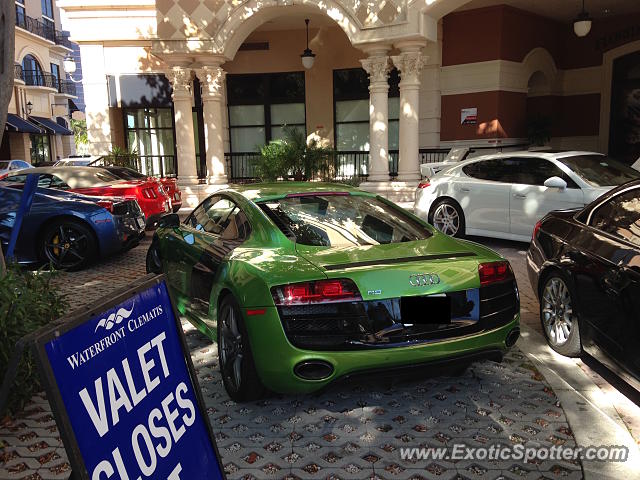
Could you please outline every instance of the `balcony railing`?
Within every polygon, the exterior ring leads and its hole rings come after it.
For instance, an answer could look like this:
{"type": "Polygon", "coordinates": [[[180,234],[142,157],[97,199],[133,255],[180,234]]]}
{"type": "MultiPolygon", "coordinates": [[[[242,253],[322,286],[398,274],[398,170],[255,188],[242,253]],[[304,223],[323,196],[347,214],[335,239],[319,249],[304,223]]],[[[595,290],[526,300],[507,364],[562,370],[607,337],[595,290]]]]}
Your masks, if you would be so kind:
{"type": "Polygon", "coordinates": [[[58,90],[58,79],[53,75],[49,73],[45,73],[38,70],[23,70],[23,79],[26,85],[33,86],[37,86],[50,88],[58,90]]]}
{"type": "Polygon", "coordinates": [[[15,64],[14,67],[14,79],[23,80],[23,69],[21,65],[19,64],[15,64]]]}
{"type": "Polygon", "coordinates": [[[66,80],[60,80],[58,81],[59,87],[58,85],[58,90],[60,93],[69,95],[73,96],[77,96],[76,90],[76,86],[72,81],[66,80]]]}
{"type": "Polygon", "coordinates": [[[19,14],[16,10],[16,26],[55,43],[56,35],[55,29],[50,26],[46,25],[41,21],[30,17],[21,12],[19,14]]]}
{"type": "Polygon", "coordinates": [[[68,35],[56,30],[55,33],[55,42],[57,45],[61,45],[71,50],[73,50],[73,45],[71,41],[70,42],[69,37],[68,35]]]}

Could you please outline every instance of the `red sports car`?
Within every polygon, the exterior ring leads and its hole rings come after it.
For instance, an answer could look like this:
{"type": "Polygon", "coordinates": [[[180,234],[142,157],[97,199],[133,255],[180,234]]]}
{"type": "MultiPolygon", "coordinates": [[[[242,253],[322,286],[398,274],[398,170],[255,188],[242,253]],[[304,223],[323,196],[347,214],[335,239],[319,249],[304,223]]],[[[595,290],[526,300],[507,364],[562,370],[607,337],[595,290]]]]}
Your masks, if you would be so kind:
{"type": "Polygon", "coordinates": [[[104,166],[105,169],[122,179],[127,180],[136,180],[151,179],[159,182],[171,200],[173,212],[177,212],[182,206],[181,192],[178,187],[176,178],[170,177],[149,177],[137,171],[127,167],[119,166],[104,166]]]}
{"type": "Polygon", "coordinates": [[[24,182],[27,174],[36,173],[40,175],[39,186],[47,188],[55,188],[93,196],[99,196],[135,198],[145,215],[147,227],[153,228],[160,216],[171,211],[171,201],[164,189],[157,180],[149,178],[134,180],[124,180],[106,169],[101,167],[73,167],[39,167],[22,170],[14,174],[9,175],[3,180],[9,182],[24,182]]]}

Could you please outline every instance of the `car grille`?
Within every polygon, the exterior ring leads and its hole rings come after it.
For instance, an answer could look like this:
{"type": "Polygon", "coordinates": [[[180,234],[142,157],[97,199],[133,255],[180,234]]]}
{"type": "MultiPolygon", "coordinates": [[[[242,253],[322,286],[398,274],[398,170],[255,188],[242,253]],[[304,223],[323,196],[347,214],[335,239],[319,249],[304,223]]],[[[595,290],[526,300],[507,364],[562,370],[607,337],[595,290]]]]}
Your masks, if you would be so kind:
{"type": "Polygon", "coordinates": [[[113,215],[125,216],[124,215],[138,216],[142,214],[142,212],[136,200],[125,200],[121,202],[114,203],[113,208],[113,215]]]}
{"type": "Polygon", "coordinates": [[[513,279],[508,281],[494,284],[480,288],[480,322],[485,329],[489,329],[496,328],[510,322],[519,311],[520,305],[517,284],[513,279]]]}
{"type": "Polygon", "coordinates": [[[309,350],[356,350],[393,347],[438,341],[458,337],[496,328],[510,322],[520,309],[516,282],[509,281],[476,289],[448,293],[451,303],[451,321],[447,323],[415,323],[415,318],[402,318],[402,298],[397,298],[375,301],[348,302],[295,306],[285,306],[277,308],[287,339],[296,347],[309,350]],[[386,329],[387,334],[375,336],[386,329]]]}

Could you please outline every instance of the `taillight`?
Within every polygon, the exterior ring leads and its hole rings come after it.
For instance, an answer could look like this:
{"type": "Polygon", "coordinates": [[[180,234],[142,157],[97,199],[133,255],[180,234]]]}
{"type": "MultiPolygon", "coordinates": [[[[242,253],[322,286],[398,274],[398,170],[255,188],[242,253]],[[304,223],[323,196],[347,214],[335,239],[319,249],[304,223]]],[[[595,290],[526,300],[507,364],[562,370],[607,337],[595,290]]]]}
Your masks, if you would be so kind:
{"type": "Polygon", "coordinates": [[[96,203],[100,206],[104,208],[110,212],[113,213],[113,202],[108,200],[98,200],[96,203]]]}
{"type": "Polygon", "coordinates": [[[422,189],[426,188],[430,186],[430,181],[426,180],[427,181],[422,181],[418,184],[418,188],[422,189]]]}
{"type": "Polygon", "coordinates": [[[514,278],[514,274],[508,261],[496,261],[498,262],[483,263],[479,264],[478,268],[480,280],[480,285],[485,286],[491,284],[505,281],[514,278]]]}
{"type": "Polygon", "coordinates": [[[291,284],[274,287],[271,289],[275,305],[279,306],[300,305],[332,302],[355,301],[360,301],[362,298],[358,289],[352,280],[346,279],[331,279],[329,280],[323,280],[291,284]]]}
{"type": "Polygon", "coordinates": [[[536,239],[540,229],[542,221],[540,220],[535,224],[532,235],[532,240],[536,239]]]}

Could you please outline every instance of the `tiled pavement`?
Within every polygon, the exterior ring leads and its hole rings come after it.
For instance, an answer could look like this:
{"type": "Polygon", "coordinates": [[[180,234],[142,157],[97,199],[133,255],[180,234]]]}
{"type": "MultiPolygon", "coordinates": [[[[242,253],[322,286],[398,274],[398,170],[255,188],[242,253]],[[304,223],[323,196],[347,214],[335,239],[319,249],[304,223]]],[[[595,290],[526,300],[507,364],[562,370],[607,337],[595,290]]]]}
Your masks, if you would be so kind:
{"type": "MultiPolygon", "coordinates": [[[[529,463],[460,460],[456,462],[434,461],[411,462],[400,458],[400,447],[440,446],[464,443],[470,446],[486,446],[497,443],[507,446],[522,443],[531,446],[571,445],[575,442],[558,399],[529,360],[515,348],[500,365],[489,362],[476,363],[461,376],[389,383],[374,381],[335,387],[316,395],[271,397],[259,402],[236,404],[227,397],[218,372],[216,348],[189,324],[184,325],[208,411],[229,478],[342,478],[346,479],[383,478],[395,479],[414,478],[518,479],[523,478],[582,478],[580,463],[554,462],[529,463]]],[[[0,427],[0,479],[68,478],[69,468],[46,400],[38,396],[23,414],[0,427]]],[[[144,259],[149,239],[128,253],[103,262],[88,271],[64,274],[56,281],[75,308],[88,304],[144,273],[144,259]]],[[[532,312],[537,311],[523,287],[523,309],[532,312]]],[[[518,258],[519,249],[507,244],[499,248],[518,258]]],[[[514,265],[522,287],[521,267],[514,265]]]]}

